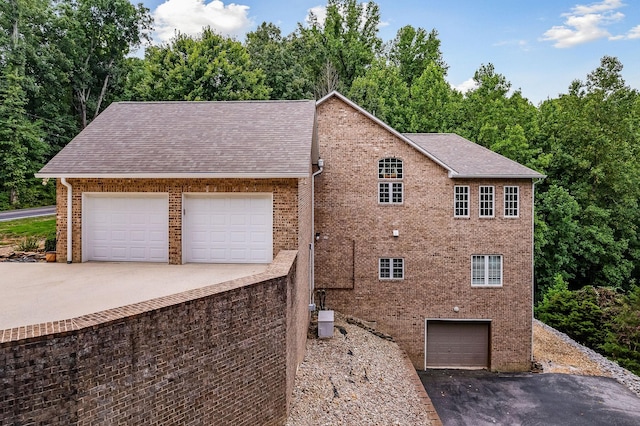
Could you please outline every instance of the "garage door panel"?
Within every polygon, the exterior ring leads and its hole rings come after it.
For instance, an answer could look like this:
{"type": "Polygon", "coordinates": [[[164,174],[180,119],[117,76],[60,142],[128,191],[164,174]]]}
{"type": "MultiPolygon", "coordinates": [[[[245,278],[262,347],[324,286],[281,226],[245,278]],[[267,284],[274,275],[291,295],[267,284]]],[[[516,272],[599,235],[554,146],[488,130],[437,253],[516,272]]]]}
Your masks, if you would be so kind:
{"type": "Polygon", "coordinates": [[[219,194],[201,195],[185,195],[185,215],[183,219],[185,262],[226,263],[268,263],[272,261],[272,219],[273,211],[271,194],[219,194]]]}
{"type": "Polygon", "coordinates": [[[267,235],[263,232],[251,232],[251,237],[250,239],[252,243],[262,243],[266,242],[267,239],[267,235]]]}
{"type": "Polygon", "coordinates": [[[426,367],[431,368],[485,368],[489,366],[489,323],[482,321],[427,321],[426,340],[426,367]]]}
{"type": "Polygon", "coordinates": [[[165,194],[160,196],[110,195],[101,194],[99,195],[86,195],[84,200],[83,219],[83,224],[85,239],[83,243],[83,260],[114,261],[168,262],[168,198],[165,194]]]}

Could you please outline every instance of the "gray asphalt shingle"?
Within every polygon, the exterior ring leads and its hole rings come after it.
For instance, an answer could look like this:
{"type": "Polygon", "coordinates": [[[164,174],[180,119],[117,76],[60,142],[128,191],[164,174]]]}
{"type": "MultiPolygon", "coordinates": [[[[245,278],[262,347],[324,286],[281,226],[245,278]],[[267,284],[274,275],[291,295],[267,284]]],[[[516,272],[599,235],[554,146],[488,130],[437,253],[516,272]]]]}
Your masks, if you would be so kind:
{"type": "Polygon", "coordinates": [[[315,101],[302,101],[177,102],[127,102],[113,103],[37,173],[41,177],[108,175],[180,175],[209,174],[234,176],[249,175],[276,176],[300,176],[309,174],[315,118],[315,101]]]}
{"type": "Polygon", "coordinates": [[[537,179],[545,176],[518,163],[455,134],[449,133],[416,133],[403,135],[452,170],[451,177],[466,178],[528,178],[537,179]]]}

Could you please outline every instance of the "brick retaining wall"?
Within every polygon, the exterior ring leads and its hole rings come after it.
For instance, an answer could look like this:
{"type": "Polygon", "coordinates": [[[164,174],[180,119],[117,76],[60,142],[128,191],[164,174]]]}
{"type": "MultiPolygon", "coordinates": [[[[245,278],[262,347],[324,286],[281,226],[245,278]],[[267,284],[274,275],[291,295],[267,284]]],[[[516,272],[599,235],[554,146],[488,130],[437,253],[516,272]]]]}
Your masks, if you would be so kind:
{"type": "MultiPolygon", "coordinates": [[[[0,418],[2,424],[88,425],[93,424],[128,425],[134,424],[191,425],[282,425],[287,419],[287,373],[296,369],[286,366],[288,347],[300,331],[287,325],[293,305],[288,299],[296,279],[296,251],[281,251],[265,273],[145,302],[64,321],[0,331],[0,418]]],[[[308,325],[302,321],[295,325],[306,329],[308,325]]]]}

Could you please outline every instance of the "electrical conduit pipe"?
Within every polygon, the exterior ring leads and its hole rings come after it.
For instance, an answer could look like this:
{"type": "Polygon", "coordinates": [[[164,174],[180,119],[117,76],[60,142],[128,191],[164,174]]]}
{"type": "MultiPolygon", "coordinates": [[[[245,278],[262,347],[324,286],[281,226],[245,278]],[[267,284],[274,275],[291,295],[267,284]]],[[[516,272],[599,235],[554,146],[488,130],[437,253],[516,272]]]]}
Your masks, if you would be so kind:
{"type": "Polygon", "coordinates": [[[311,191],[311,205],[312,209],[311,216],[311,226],[312,224],[311,233],[312,239],[310,245],[310,292],[309,307],[311,311],[315,311],[315,299],[314,295],[315,287],[315,243],[316,239],[315,234],[315,177],[323,172],[324,164],[323,159],[318,159],[318,165],[319,169],[314,173],[312,174],[311,191]]]}

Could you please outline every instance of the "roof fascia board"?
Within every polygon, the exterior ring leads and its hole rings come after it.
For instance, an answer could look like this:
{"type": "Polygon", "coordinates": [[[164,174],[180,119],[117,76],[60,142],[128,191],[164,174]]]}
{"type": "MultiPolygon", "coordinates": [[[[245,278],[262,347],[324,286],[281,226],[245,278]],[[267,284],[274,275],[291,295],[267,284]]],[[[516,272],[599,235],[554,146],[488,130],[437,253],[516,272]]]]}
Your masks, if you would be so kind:
{"type": "Polygon", "coordinates": [[[544,179],[548,176],[541,174],[517,175],[483,175],[479,174],[475,175],[467,175],[453,174],[449,173],[449,178],[456,179],[544,179]]]}
{"type": "Polygon", "coordinates": [[[220,179],[224,178],[235,179],[259,179],[300,178],[309,178],[311,173],[218,173],[131,173],[35,173],[36,178],[89,178],[140,179],[192,179],[199,178],[220,179]]]}
{"type": "Polygon", "coordinates": [[[337,91],[333,91],[316,102],[317,107],[332,97],[336,97],[361,113],[389,132],[403,141],[448,171],[450,175],[452,174],[457,174],[457,172],[427,151],[422,148],[399,132],[352,101],[337,91]]]}

